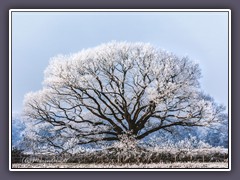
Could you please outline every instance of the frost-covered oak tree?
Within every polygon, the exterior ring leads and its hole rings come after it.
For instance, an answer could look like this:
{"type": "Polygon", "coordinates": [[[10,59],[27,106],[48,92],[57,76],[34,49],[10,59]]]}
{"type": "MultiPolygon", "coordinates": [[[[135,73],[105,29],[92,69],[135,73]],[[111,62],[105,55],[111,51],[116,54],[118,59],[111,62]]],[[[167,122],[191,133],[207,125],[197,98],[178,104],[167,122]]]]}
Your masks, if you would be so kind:
{"type": "Polygon", "coordinates": [[[25,97],[24,106],[24,113],[28,121],[32,121],[31,126],[37,133],[29,135],[38,140],[60,148],[66,147],[70,144],[85,144],[93,142],[112,141],[117,141],[124,135],[140,140],[157,131],[161,130],[172,132],[176,126],[207,126],[218,121],[221,114],[224,108],[214,102],[212,98],[202,93],[199,83],[199,79],[201,75],[199,65],[185,57],[178,57],[172,53],[156,48],[149,44],[141,43],[111,42],[91,49],[83,50],[79,53],[68,55],[61,55],[53,58],[46,70],[43,89],[37,92],[28,93],[25,97]]]}

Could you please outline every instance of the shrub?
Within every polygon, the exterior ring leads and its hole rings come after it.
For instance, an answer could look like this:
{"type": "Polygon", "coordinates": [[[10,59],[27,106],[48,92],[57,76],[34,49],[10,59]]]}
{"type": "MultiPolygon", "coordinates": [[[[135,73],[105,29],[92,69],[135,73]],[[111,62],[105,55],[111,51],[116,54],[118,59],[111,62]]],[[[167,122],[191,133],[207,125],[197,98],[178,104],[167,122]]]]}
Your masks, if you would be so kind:
{"type": "Polygon", "coordinates": [[[13,147],[11,156],[12,162],[13,163],[23,163],[24,159],[29,156],[27,154],[26,156],[23,152],[23,150],[15,148],[14,149],[13,147]]]}

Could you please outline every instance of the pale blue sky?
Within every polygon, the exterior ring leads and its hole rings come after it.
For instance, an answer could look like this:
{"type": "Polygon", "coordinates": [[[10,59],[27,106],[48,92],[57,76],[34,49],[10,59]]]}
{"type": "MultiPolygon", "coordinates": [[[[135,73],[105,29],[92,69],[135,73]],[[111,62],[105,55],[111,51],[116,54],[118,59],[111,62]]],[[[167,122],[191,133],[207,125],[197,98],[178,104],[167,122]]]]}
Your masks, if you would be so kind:
{"type": "Polygon", "coordinates": [[[24,96],[27,92],[40,90],[42,88],[43,72],[47,66],[50,58],[59,54],[67,54],[77,52],[84,48],[90,48],[113,40],[134,42],[138,41],[143,42],[148,42],[157,47],[162,48],[175,53],[180,56],[188,55],[190,58],[199,62],[202,72],[201,84],[204,91],[214,97],[217,102],[227,106],[228,102],[228,12],[143,12],[134,13],[126,12],[84,12],[12,12],[12,23],[12,112],[20,112],[22,109],[22,104],[24,96]]]}

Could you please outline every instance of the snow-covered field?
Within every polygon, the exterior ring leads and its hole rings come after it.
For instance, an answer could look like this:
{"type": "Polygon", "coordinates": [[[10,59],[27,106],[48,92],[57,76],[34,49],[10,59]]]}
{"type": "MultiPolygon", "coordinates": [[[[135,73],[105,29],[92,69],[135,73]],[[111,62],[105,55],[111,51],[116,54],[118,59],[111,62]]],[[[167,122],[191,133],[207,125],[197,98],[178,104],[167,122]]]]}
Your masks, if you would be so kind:
{"type": "Polygon", "coordinates": [[[68,163],[58,163],[52,164],[48,163],[44,163],[24,164],[14,164],[13,163],[12,168],[228,168],[228,164],[227,162],[223,162],[205,163],[188,162],[186,163],[159,163],[145,164],[139,163],[141,164],[88,164],[68,163]]]}

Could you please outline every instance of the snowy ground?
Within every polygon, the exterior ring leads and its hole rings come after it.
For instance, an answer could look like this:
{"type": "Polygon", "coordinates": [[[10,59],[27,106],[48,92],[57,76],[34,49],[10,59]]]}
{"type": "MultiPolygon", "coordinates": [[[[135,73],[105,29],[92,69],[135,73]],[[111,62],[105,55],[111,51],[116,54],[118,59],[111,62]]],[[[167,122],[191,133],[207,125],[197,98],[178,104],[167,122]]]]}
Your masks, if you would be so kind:
{"type": "Polygon", "coordinates": [[[13,163],[12,168],[228,168],[228,163],[226,162],[205,163],[194,163],[189,162],[185,163],[162,163],[142,164],[122,164],[118,165],[114,164],[87,164],[67,163],[58,163],[54,164],[44,163],[24,164],[14,164],[13,163]]]}

